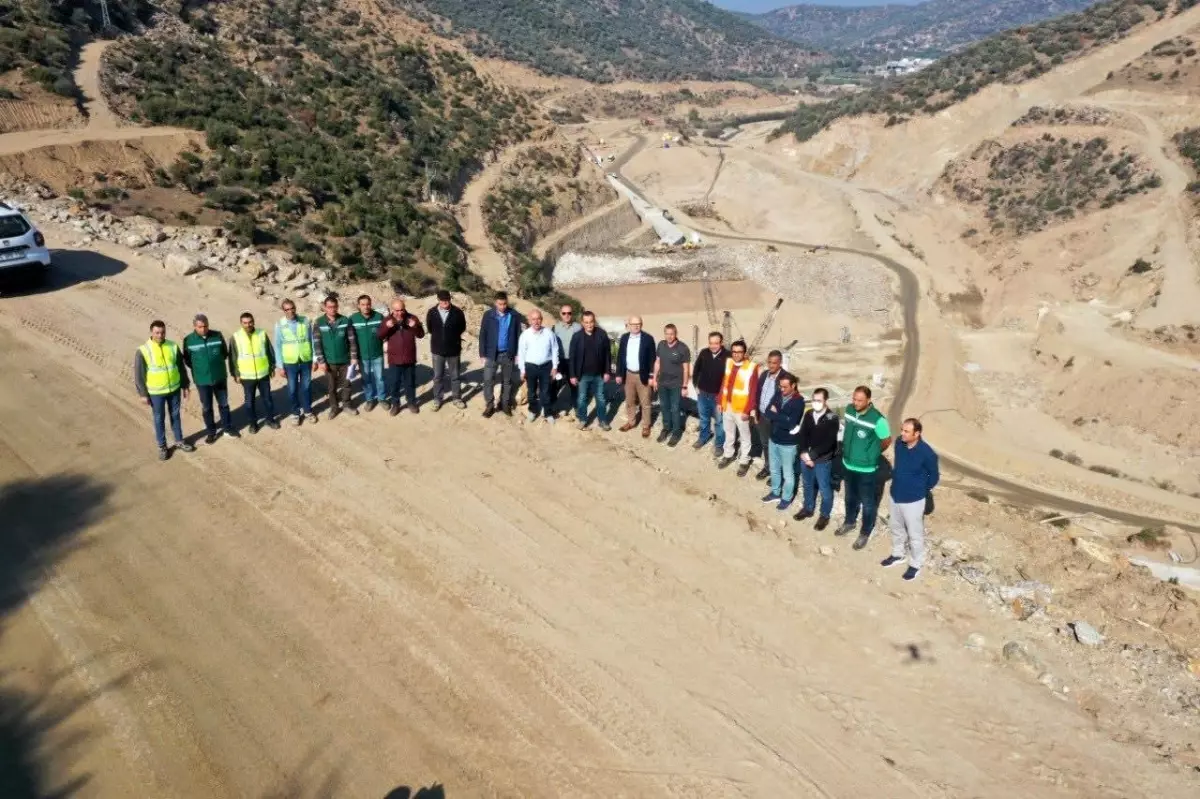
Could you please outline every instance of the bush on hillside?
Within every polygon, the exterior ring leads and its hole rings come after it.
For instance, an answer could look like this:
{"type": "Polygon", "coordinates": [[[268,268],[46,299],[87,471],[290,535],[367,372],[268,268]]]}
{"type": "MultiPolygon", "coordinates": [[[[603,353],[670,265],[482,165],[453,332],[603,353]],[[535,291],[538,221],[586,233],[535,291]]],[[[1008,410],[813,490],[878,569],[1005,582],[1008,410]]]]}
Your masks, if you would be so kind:
{"type": "MultiPolygon", "coordinates": [[[[461,56],[416,42],[399,42],[376,30],[368,42],[347,40],[329,18],[337,7],[331,0],[270,6],[261,14],[239,22],[236,40],[259,56],[252,66],[229,40],[134,39],[117,44],[111,56],[112,77],[134,101],[137,121],[203,130],[211,152],[204,156],[187,153],[155,179],[205,196],[209,205],[234,213],[239,240],[292,242],[304,231],[320,230],[320,245],[296,253],[307,262],[373,277],[408,268],[468,290],[480,287],[467,273],[465,248],[453,218],[433,201],[453,202],[488,154],[529,134],[533,109],[526,98],[499,87],[479,75],[461,56]]],[[[190,24],[222,31],[221,5],[190,10],[190,24]]]]}
{"type": "Polygon", "coordinates": [[[1067,61],[1124,37],[1135,27],[1150,19],[1144,10],[1147,6],[1161,13],[1167,9],[1167,0],[1106,0],[1084,11],[996,35],[939,60],[921,71],[893,79],[871,91],[839,98],[820,105],[802,104],[774,135],[792,134],[800,141],[807,140],[840,118],[868,114],[887,114],[897,124],[918,115],[937,113],[995,83],[1017,83],[1034,78],[1067,61]]]}

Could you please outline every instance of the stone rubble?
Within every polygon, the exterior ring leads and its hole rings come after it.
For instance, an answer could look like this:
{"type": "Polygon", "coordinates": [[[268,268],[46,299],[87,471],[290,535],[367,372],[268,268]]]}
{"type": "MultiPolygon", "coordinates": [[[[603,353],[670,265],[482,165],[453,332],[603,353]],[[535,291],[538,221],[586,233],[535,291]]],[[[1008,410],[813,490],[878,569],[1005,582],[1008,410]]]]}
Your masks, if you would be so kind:
{"type": "Polygon", "coordinates": [[[14,180],[10,175],[0,174],[0,184],[7,202],[39,219],[45,219],[68,226],[77,232],[79,239],[51,242],[54,247],[90,246],[98,240],[121,245],[159,260],[164,269],[184,277],[210,272],[232,280],[246,281],[257,296],[269,296],[274,300],[282,299],[284,291],[293,291],[298,299],[314,294],[321,297],[338,290],[331,275],[322,269],[308,273],[302,264],[296,262],[291,252],[275,248],[264,252],[252,247],[239,247],[219,228],[202,226],[180,227],[164,225],[152,219],[139,216],[122,218],[62,196],[45,185],[14,180]]]}

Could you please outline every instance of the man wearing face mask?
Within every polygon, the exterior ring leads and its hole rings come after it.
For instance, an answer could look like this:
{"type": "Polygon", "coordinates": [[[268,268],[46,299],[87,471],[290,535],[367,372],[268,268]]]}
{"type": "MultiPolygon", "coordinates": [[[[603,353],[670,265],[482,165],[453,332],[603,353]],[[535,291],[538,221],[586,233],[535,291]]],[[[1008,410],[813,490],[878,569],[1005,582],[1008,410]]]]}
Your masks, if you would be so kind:
{"type": "Polygon", "coordinates": [[[801,480],[803,491],[803,506],[794,518],[799,521],[811,518],[816,510],[817,488],[821,497],[820,514],[814,529],[821,531],[828,526],[833,505],[832,474],[837,447],[840,421],[836,413],[828,407],[828,391],[824,388],[814,389],[811,410],[806,411],[800,424],[798,449],[801,463],[801,480]]]}

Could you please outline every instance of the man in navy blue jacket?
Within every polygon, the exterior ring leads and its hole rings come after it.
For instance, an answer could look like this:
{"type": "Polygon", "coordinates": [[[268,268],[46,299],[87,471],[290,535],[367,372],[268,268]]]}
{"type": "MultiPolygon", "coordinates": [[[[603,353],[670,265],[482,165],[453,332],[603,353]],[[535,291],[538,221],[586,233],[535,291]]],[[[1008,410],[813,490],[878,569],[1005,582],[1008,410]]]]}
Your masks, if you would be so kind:
{"type": "Polygon", "coordinates": [[[588,424],[588,404],[591,397],[595,397],[596,414],[599,427],[607,432],[610,428],[607,416],[606,386],[610,379],[612,353],[609,336],[598,326],[593,312],[585,311],[582,318],[582,329],[571,338],[569,351],[570,383],[578,389],[576,413],[580,429],[586,429],[588,424]]]}
{"type": "Polygon", "coordinates": [[[909,565],[903,576],[903,580],[912,581],[918,576],[924,560],[924,525],[923,520],[927,497],[939,480],[938,458],[933,449],[922,439],[923,427],[918,419],[910,418],[903,421],[899,443],[894,449],[894,462],[891,481],[890,528],[892,539],[892,554],[880,563],[886,568],[905,562],[907,548],[909,565]]]}
{"type": "Polygon", "coordinates": [[[624,386],[627,423],[620,428],[620,432],[628,432],[636,426],[636,415],[640,406],[643,439],[650,436],[652,419],[651,406],[654,381],[652,376],[656,355],[656,343],[651,335],[642,331],[642,319],[638,316],[631,316],[627,323],[628,331],[620,337],[616,367],[616,383],[624,386]]]}
{"type": "Polygon", "coordinates": [[[771,423],[771,434],[767,445],[771,492],[762,499],[765,504],[775,504],[778,511],[787,511],[795,497],[795,472],[801,421],[805,410],[805,398],[796,390],[796,377],[781,371],[775,381],[774,397],[767,404],[763,414],[771,423]]]}
{"type": "Polygon", "coordinates": [[[483,376],[483,389],[486,406],[482,416],[489,418],[496,413],[494,390],[496,370],[501,372],[501,410],[511,418],[513,412],[514,368],[522,322],[520,314],[508,307],[508,295],[503,291],[495,293],[494,308],[487,310],[482,318],[479,335],[479,356],[484,359],[483,376]]]}

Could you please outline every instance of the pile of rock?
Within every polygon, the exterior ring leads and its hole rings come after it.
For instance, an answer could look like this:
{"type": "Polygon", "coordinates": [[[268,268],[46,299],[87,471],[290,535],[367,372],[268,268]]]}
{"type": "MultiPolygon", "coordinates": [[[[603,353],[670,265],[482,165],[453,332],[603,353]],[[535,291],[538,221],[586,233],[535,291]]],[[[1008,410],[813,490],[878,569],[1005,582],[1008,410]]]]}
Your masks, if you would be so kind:
{"type": "Polygon", "coordinates": [[[200,226],[182,227],[168,226],[142,216],[120,217],[60,196],[44,185],[0,179],[11,202],[37,219],[51,221],[75,230],[79,237],[76,241],[50,242],[55,247],[88,246],[100,241],[122,245],[159,260],[164,269],[185,277],[213,271],[230,280],[243,280],[249,283],[258,295],[280,299],[285,295],[301,298],[311,295],[323,296],[336,290],[329,274],[321,270],[310,271],[295,263],[291,252],[275,249],[264,252],[252,247],[240,247],[219,228],[200,226]]]}

